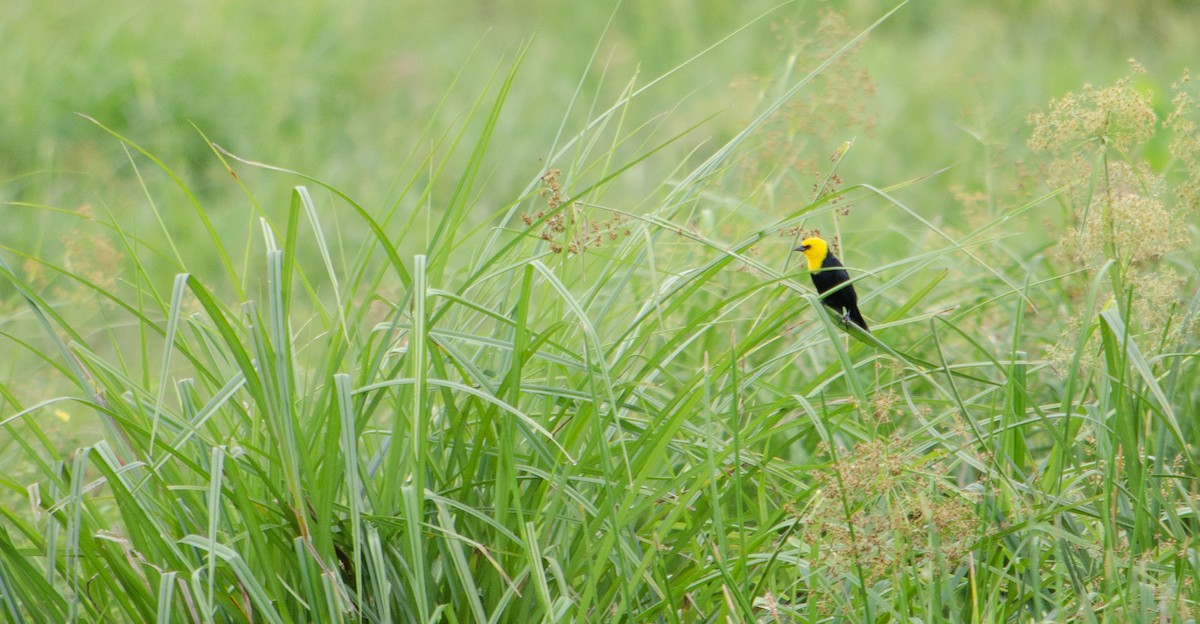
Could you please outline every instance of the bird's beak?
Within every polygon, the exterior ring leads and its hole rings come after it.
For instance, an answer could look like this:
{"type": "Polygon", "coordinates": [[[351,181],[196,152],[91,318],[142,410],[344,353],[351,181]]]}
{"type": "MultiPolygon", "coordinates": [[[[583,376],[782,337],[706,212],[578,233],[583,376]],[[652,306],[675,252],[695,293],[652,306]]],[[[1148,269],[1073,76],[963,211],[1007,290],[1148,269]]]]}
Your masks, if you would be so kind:
{"type": "Polygon", "coordinates": [[[802,245],[794,249],[794,251],[800,251],[802,252],[807,250],[810,246],[806,245],[802,245]]]}

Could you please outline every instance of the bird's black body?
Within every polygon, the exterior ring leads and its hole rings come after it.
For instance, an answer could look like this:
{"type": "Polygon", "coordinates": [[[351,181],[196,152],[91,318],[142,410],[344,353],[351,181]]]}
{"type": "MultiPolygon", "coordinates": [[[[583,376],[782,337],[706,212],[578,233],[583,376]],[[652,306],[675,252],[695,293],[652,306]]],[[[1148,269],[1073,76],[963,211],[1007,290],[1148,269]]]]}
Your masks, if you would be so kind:
{"type": "Polygon", "coordinates": [[[841,317],[854,323],[864,330],[870,331],[857,306],[857,296],[852,284],[848,284],[850,278],[842,263],[831,253],[827,253],[821,264],[821,269],[810,273],[814,285],[824,304],[837,312],[841,317]],[[841,289],[836,287],[845,284],[841,289]]]}
{"type": "Polygon", "coordinates": [[[839,313],[844,322],[854,324],[863,330],[870,332],[857,306],[857,296],[845,267],[830,250],[826,241],[817,235],[803,240],[795,250],[802,252],[806,258],[812,281],[824,305],[839,313]]]}

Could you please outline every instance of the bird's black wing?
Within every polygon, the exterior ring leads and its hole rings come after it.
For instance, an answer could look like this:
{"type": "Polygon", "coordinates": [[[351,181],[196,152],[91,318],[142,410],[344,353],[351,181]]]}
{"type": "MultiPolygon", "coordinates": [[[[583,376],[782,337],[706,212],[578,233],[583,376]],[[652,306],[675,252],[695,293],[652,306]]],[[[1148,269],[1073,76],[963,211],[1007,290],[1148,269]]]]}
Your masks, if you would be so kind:
{"type": "Polygon", "coordinates": [[[828,254],[824,260],[820,271],[810,273],[815,288],[822,297],[822,302],[864,330],[870,331],[857,306],[857,295],[852,284],[845,284],[850,281],[850,277],[843,264],[832,254],[828,254]],[[837,290],[826,295],[824,294],[836,288],[837,290]],[[841,288],[837,287],[844,284],[841,288]]]}

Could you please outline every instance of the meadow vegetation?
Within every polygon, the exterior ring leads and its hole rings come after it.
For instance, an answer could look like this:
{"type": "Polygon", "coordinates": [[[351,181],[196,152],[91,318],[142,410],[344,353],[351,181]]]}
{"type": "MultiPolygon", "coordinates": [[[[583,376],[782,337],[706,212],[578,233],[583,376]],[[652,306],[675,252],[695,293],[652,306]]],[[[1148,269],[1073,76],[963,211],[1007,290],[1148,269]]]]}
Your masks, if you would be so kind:
{"type": "Polygon", "coordinates": [[[479,1],[468,18],[458,8],[354,3],[305,8],[210,1],[183,18],[173,9],[16,0],[4,9],[0,189],[0,338],[8,355],[0,372],[0,610],[12,622],[1191,622],[1200,614],[1200,429],[1199,272],[1200,88],[1187,71],[1198,10],[1189,3],[756,3],[574,3],[479,1]],[[847,330],[816,300],[795,242],[819,231],[848,266],[873,333],[847,330]]]}

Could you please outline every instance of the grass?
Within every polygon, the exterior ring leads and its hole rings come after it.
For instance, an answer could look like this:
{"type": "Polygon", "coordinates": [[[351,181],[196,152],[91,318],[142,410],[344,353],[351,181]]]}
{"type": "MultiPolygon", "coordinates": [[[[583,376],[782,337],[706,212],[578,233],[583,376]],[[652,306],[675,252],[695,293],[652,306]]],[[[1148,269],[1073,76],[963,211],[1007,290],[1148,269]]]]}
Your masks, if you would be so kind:
{"type": "MultiPolygon", "coordinates": [[[[1197,609],[1196,415],[1200,409],[1195,248],[1174,235],[1195,233],[1190,180],[1199,161],[1188,149],[1190,108],[1162,127],[1172,110],[1128,80],[1104,98],[1061,98],[1025,134],[1044,137],[1055,119],[1101,119],[1035,145],[1044,185],[1017,185],[994,160],[946,170],[938,149],[917,174],[884,183],[858,173],[863,150],[895,172],[894,144],[865,135],[852,142],[804,124],[820,109],[827,124],[860,124],[857,112],[824,107],[859,96],[844,83],[888,30],[932,14],[905,5],[858,21],[827,15],[824,27],[754,89],[754,111],[733,125],[677,84],[734,54],[775,15],[735,22],[673,64],[650,58],[655,77],[611,78],[601,47],[591,48],[583,78],[530,133],[543,160],[530,173],[507,125],[510,111],[536,100],[523,74],[545,75],[535,42],[480,70],[474,63],[433,107],[400,172],[377,173],[392,189],[364,201],[348,186],[213,139],[205,122],[188,131],[190,158],[166,157],[102,114],[89,123],[127,164],[99,208],[67,209],[27,193],[68,190],[42,179],[6,205],[54,235],[7,246],[0,268],[8,285],[2,336],[11,346],[0,437],[0,610],[13,622],[73,621],[456,622],[603,621],[1151,622],[1195,620],[1197,609]],[[814,227],[837,239],[874,333],[847,332],[822,307],[789,249],[814,227]],[[939,215],[920,198],[954,193],[958,210],[939,215]],[[128,219],[119,202],[145,201],[142,221],[128,219]],[[1149,206],[1161,207],[1167,221],[1134,224],[1149,206]]],[[[606,27],[621,35],[638,9],[623,8],[606,27]]],[[[696,30],[721,16],[698,13],[696,30]]]]}

